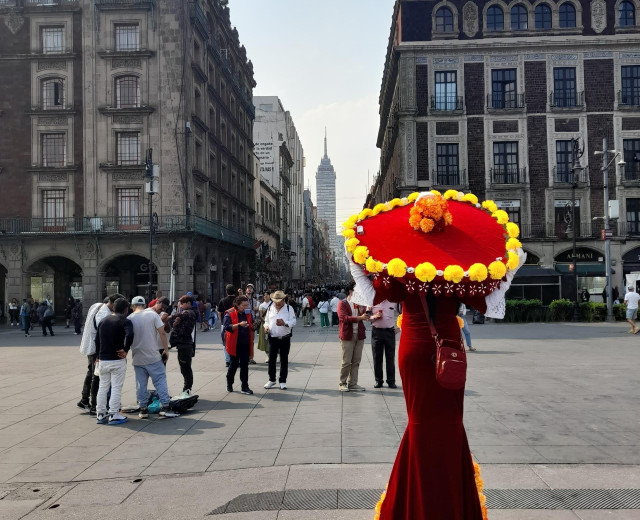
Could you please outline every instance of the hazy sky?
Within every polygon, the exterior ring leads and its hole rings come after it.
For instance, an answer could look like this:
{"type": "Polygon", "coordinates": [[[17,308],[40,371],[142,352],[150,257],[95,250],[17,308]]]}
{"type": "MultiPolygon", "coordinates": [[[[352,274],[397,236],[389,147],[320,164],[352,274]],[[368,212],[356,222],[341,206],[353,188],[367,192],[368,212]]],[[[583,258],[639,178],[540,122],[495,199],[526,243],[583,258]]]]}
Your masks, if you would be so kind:
{"type": "Polygon", "coordinates": [[[378,101],[393,8],[394,0],[229,0],[232,25],[238,28],[241,43],[245,45],[249,59],[253,61],[256,83],[255,95],[277,95],[291,113],[302,142],[306,158],[305,185],[310,187],[315,203],[315,174],[323,152],[324,127],[328,132],[329,154],[337,174],[337,214],[338,226],[351,214],[361,209],[367,192],[367,169],[372,179],[379,167],[379,153],[376,143],[379,120],[378,101]]]}

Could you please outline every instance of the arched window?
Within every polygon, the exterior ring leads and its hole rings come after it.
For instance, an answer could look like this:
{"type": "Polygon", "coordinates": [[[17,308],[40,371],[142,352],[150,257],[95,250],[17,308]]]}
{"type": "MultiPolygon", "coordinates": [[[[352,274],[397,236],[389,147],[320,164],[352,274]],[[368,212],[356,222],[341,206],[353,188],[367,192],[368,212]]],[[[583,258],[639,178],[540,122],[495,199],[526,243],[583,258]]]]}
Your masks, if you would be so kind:
{"type": "Polygon", "coordinates": [[[122,76],[115,79],[115,100],[116,108],[135,108],[140,107],[140,93],[139,78],[136,76],[122,76]]]}
{"type": "Polygon", "coordinates": [[[552,12],[550,7],[546,4],[543,3],[538,5],[535,9],[535,29],[552,29],[552,12]]]}
{"type": "Polygon", "coordinates": [[[628,26],[635,26],[635,12],[634,5],[629,1],[625,0],[619,4],[618,10],[619,20],[619,26],[623,27],[628,26]]]}
{"type": "Polygon", "coordinates": [[[487,11],[487,29],[491,31],[500,31],[504,30],[504,14],[502,9],[498,6],[494,6],[489,7],[487,11]]]}
{"type": "Polygon", "coordinates": [[[566,2],[559,7],[559,26],[562,28],[576,28],[576,10],[573,4],[566,2]]]}
{"type": "Polygon", "coordinates": [[[441,33],[451,33],[454,31],[453,16],[451,9],[443,6],[437,10],[436,15],[436,32],[441,33]]]}
{"type": "Polygon", "coordinates": [[[63,108],[65,101],[64,80],[60,78],[48,78],[41,81],[41,101],[42,109],[47,110],[63,108]]]}
{"type": "Polygon", "coordinates": [[[511,19],[511,30],[526,30],[528,27],[528,14],[526,8],[522,5],[517,5],[512,7],[510,15],[511,19]]]}

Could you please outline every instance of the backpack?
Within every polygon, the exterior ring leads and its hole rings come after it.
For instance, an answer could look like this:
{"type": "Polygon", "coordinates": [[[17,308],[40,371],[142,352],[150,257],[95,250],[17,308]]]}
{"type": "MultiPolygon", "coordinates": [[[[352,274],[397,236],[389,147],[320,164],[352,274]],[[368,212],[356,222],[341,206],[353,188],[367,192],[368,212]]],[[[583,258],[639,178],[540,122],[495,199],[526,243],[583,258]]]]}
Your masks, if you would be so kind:
{"type": "Polygon", "coordinates": [[[197,395],[192,395],[188,397],[183,399],[173,399],[169,402],[169,406],[171,410],[179,414],[182,414],[193,407],[197,403],[199,396],[197,395]]]}
{"type": "Polygon", "coordinates": [[[308,307],[311,311],[314,307],[314,302],[311,296],[307,296],[308,302],[308,307]]]}

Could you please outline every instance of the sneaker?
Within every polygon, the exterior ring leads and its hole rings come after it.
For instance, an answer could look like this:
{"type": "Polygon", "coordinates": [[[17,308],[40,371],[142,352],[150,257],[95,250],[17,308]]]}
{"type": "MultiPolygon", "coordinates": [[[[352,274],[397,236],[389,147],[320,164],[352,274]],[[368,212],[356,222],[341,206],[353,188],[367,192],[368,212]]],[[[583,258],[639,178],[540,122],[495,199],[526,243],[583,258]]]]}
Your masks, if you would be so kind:
{"type": "Polygon", "coordinates": [[[347,384],[341,384],[343,383],[339,384],[339,390],[342,392],[349,392],[350,390],[347,384]]]}
{"type": "Polygon", "coordinates": [[[225,365],[227,368],[230,366],[230,362],[226,362],[225,365]]]}
{"type": "Polygon", "coordinates": [[[396,389],[397,387],[398,386],[394,383],[388,383],[388,387],[392,389],[396,389]]]}
{"type": "Polygon", "coordinates": [[[74,335],[79,335],[79,333],[75,332],[74,331],[74,335]]]}
{"type": "Polygon", "coordinates": [[[160,416],[168,418],[172,418],[179,417],[179,415],[181,415],[167,407],[165,409],[164,405],[163,407],[159,413],[160,416]]]}
{"type": "Polygon", "coordinates": [[[233,388],[232,384],[227,384],[227,391],[229,392],[233,392],[233,388]]]}
{"type": "Polygon", "coordinates": [[[90,408],[89,412],[91,414],[89,415],[95,416],[97,415],[96,408],[90,408]]]}
{"type": "Polygon", "coordinates": [[[366,390],[365,387],[355,384],[351,385],[348,386],[350,387],[348,387],[350,391],[364,391],[366,390]]]}
{"type": "Polygon", "coordinates": [[[257,362],[253,359],[250,359],[249,362],[249,364],[255,365],[256,363],[257,362]]]}
{"type": "Polygon", "coordinates": [[[377,389],[382,388],[383,385],[382,382],[377,382],[374,384],[374,388],[377,389]]]}
{"type": "Polygon", "coordinates": [[[277,385],[275,381],[268,381],[264,386],[265,389],[270,389],[277,385]]]}
{"type": "Polygon", "coordinates": [[[90,407],[90,406],[89,402],[86,402],[81,400],[77,403],[77,407],[84,411],[89,411],[90,407]]]}
{"type": "Polygon", "coordinates": [[[176,397],[173,398],[176,399],[185,399],[191,396],[191,390],[189,389],[185,389],[180,395],[176,397]]]}
{"type": "Polygon", "coordinates": [[[248,387],[241,390],[241,393],[247,395],[252,395],[253,393],[253,391],[249,388],[248,387]]]}
{"type": "Polygon", "coordinates": [[[106,424],[108,420],[107,416],[104,414],[100,414],[98,415],[97,416],[97,424],[106,424]]]}
{"type": "Polygon", "coordinates": [[[148,418],[148,409],[146,408],[140,408],[140,410],[138,416],[140,419],[144,419],[148,418]]]}
{"type": "Polygon", "coordinates": [[[280,384],[280,389],[283,390],[287,389],[287,387],[286,383],[282,382],[280,384]]]}
{"type": "Polygon", "coordinates": [[[117,413],[110,416],[108,422],[109,425],[117,425],[122,424],[128,421],[128,418],[119,413],[117,413]]]}

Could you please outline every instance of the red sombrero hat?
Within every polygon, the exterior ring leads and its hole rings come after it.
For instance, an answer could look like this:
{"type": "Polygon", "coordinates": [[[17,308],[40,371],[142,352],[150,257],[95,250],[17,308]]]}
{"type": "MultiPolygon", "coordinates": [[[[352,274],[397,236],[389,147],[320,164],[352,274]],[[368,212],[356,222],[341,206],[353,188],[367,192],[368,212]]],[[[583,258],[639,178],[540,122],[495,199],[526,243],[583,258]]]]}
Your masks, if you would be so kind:
{"type": "Polygon", "coordinates": [[[405,283],[410,291],[417,290],[425,293],[430,290],[437,295],[488,294],[497,288],[508,273],[518,270],[522,254],[518,225],[510,222],[507,213],[498,209],[495,203],[489,200],[480,204],[474,194],[464,194],[455,190],[448,190],[443,195],[439,192],[413,193],[404,199],[396,199],[363,211],[351,217],[343,224],[346,248],[354,263],[362,265],[366,272],[374,274],[374,284],[387,283],[393,278],[405,283]]]}

